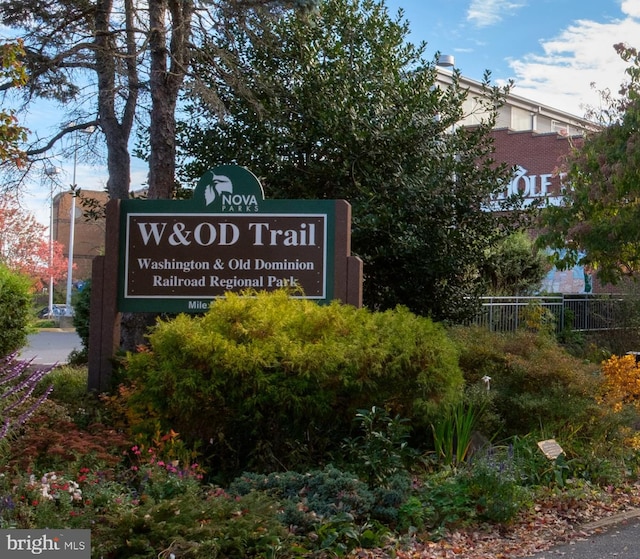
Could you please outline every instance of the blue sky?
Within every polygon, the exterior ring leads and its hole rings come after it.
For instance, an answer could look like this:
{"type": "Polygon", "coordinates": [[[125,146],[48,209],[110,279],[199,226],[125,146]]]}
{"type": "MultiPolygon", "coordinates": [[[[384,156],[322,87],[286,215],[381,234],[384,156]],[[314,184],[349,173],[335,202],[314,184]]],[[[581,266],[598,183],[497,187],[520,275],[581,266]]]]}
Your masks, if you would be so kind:
{"type": "Polygon", "coordinates": [[[608,88],[615,92],[624,78],[625,64],[614,51],[613,44],[621,42],[640,48],[640,0],[386,0],[391,15],[401,8],[410,25],[412,42],[427,41],[426,58],[432,58],[435,52],[454,55],[457,67],[464,76],[480,81],[486,68],[492,71],[492,81],[501,84],[512,78],[516,84],[513,93],[579,116],[584,116],[586,106],[597,106],[598,96],[590,85],[594,82],[598,89],[608,88]]]}
{"type": "MultiPolygon", "coordinates": [[[[394,16],[401,7],[411,30],[409,40],[416,42],[427,41],[425,57],[430,59],[438,52],[455,56],[456,66],[465,77],[481,80],[485,69],[491,70],[493,83],[501,84],[512,78],[515,84],[513,93],[579,116],[584,116],[586,106],[598,106],[598,97],[591,84],[600,89],[608,88],[615,92],[625,77],[626,64],[620,60],[613,48],[614,43],[623,42],[640,49],[640,0],[385,0],[390,13],[394,16]]],[[[40,221],[49,224],[49,185],[34,185],[25,199],[40,221]]],[[[78,162],[76,183],[86,190],[103,190],[107,177],[103,168],[96,169],[78,162]]],[[[72,162],[63,160],[60,164],[60,189],[72,183],[72,162]]],[[[146,169],[134,163],[132,174],[132,188],[139,188],[146,178],[146,169]]],[[[48,120],[46,113],[33,113],[31,121],[43,123],[48,120]]]]}

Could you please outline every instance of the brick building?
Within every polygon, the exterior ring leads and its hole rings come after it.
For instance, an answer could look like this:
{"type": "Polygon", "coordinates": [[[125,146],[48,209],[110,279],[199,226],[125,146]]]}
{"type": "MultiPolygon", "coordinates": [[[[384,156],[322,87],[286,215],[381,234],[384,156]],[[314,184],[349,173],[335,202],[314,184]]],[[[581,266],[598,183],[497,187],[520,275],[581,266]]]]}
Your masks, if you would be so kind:
{"type": "Polygon", "coordinates": [[[492,133],[494,140],[496,160],[515,167],[516,171],[510,183],[505,189],[504,196],[519,193],[523,193],[527,202],[540,198],[546,199],[547,203],[554,204],[560,201],[563,187],[563,161],[573,144],[581,142],[581,137],[570,138],[555,132],[543,133],[528,130],[522,131],[516,131],[504,129],[495,129],[492,133]]]}
{"type": "MultiPolygon", "coordinates": [[[[563,162],[573,146],[580,144],[585,132],[597,129],[593,122],[516,95],[509,94],[504,105],[499,108],[495,126],[493,132],[496,161],[517,169],[511,181],[505,188],[504,196],[518,192],[525,196],[525,204],[542,199],[548,204],[556,204],[561,201],[563,188],[563,162]]],[[[594,286],[591,276],[580,267],[565,271],[551,270],[542,286],[544,291],[558,293],[580,293],[605,290],[598,285],[594,286]]],[[[463,111],[466,115],[459,125],[466,126],[477,125],[486,114],[477,100],[483,95],[482,84],[461,76],[459,83],[470,91],[463,111]]],[[[451,73],[439,68],[439,86],[444,87],[451,83],[451,73]]]]}
{"type": "MultiPolygon", "coordinates": [[[[534,200],[544,199],[547,204],[556,204],[561,201],[564,184],[563,162],[572,145],[579,144],[583,136],[569,137],[555,132],[541,133],[530,131],[513,131],[509,129],[496,129],[492,132],[496,150],[496,160],[507,163],[516,167],[516,171],[510,183],[505,189],[504,195],[522,193],[525,197],[525,204],[534,200]]],[[[582,293],[594,291],[593,279],[581,266],[565,271],[551,270],[544,281],[542,290],[551,293],[582,293]]]]}
{"type": "MultiPolygon", "coordinates": [[[[91,277],[92,260],[96,256],[103,253],[105,241],[105,224],[104,219],[88,219],[87,210],[83,208],[83,200],[92,199],[103,205],[106,204],[108,197],[106,192],[100,191],[88,191],[82,190],[79,197],[76,201],[74,235],[73,260],[75,267],[73,274],[73,281],[85,280],[91,277]]],[[[69,192],[64,192],[56,195],[53,200],[53,238],[63,245],[64,256],[68,259],[69,253],[70,229],[70,221],[73,198],[69,192]]]]}

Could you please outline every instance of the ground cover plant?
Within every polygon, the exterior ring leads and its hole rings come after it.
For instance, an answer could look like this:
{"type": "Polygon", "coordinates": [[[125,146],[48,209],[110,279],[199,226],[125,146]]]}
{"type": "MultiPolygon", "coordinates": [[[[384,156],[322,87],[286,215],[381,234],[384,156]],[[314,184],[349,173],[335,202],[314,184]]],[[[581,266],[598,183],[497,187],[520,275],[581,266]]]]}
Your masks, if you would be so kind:
{"type": "Polygon", "coordinates": [[[48,386],[38,398],[30,398],[41,380],[50,372],[51,368],[32,369],[28,361],[21,361],[17,359],[17,354],[12,353],[0,360],[0,439],[7,437],[10,433],[21,427],[35,412],[41,404],[45,401],[52,390],[52,385],[48,386]]]}
{"type": "MultiPolygon", "coordinates": [[[[94,558],[223,557],[450,557],[524,556],[555,539],[578,535],[574,526],[599,514],[637,505],[637,446],[632,427],[637,418],[638,397],[634,381],[640,374],[635,361],[616,356],[596,366],[567,354],[548,334],[529,331],[503,335],[471,329],[445,329],[399,309],[397,313],[358,313],[355,309],[321,308],[274,294],[246,301],[234,296],[199,320],[165,321],[150,335],[150,345],[129,358],[120,377],[125,383],[104,395],[86,394],[87,368],[64,366],[26,383],[34,388],[23,402],[26,410],[38,403],[29,419],[14,425],[0,441],[0,528],[91,528],[94,558]],[[224,461],[209,446],[190,438],[188,426],[202,427],[194,413],[179,427],[170,398],[195,398],[195,408],[212,417],[196,389],[212,381],[222,393],[224,365],[234,383],[248,383],[253,372],[269,406],[283,406],[282,414],[295,427],[274,438],[290,466],[257,458],[272,431],[258,431],[261,443],[239,470],[218,471],[224,461]],[[313,437],[295,430],[316,412],[304,398],[320,386],[333,397],[353,393],[328,381],[332,375],[362,382],[350,417],[333,414],[345,427],[331,431],[340,438],[308,450],[313,437]],[[428,407],[405,394],[421,386],[418,373],[402,383],[396,375],[413,370],[408,363],[417,354],[424,364],[443,386],[428,407]],[[372,365],[377,360],[353,346],[373,343],[380,367],[348,376],[336,350],[328,356],[329,373],[317,363],[327,342],[372,365]],[[549,417],[511,425],[511,406],[529,406],[534,399],[549,417]],[[566,450],[560,458],[551,461],[540,452],[536,442],[554,435],[566,450]],[[284,396],[300,398],[299,406],[277,398],[276,380],[284,384],[284,396]],[[252,369],[243,372],[239,355],[252,356],[252,369]],[[599,426],[586,420],[584,408],[598,415],[599,426]],[[561,391],[565,391],[566,410],[555,410],[561,391]],[[286,367],[264,359],[264,354],[285,359],[286,367]],[[171,375],[167,360],[185,374],[171,375]],[[184,357],[174,354],[191,340],[184,357]],[[389,364],[390,378],[383,382],[385,364],[389,364]],[[440,380],[448,375],[455,377],[451,386],[440,380]],[[314,365],[305,375],[300,363],[314,365]],[[268,371],[261,378],[256,361],[268,371]],[[300,468],[292,462],[301,455],[300,468]]],[[[11,366],[5,363],[0,403],[10,401],[7,393],[30,377],[10,374],[11,366]]],[[[236,391],[257,401],[241,409],[249,421],[256,421],[260,392],[236,391]]],[[[240,400],[213,398],[218,413],[230,414],[240,400]]],[[[231,443],[227,423],[221,421],[212,436],[231,443]]],[[[228,451],[236,465],[240,462],[237,449],[228,451]]]]}

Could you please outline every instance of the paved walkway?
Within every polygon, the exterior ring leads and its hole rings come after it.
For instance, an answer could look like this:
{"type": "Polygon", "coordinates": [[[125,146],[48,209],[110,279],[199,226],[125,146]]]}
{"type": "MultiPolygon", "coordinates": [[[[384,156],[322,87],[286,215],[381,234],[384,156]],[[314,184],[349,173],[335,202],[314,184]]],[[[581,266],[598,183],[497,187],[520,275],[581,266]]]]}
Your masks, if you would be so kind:
{"type": "Polygon", "coordinates": [[[556,559],[560,557],[572,559],[605,559],[612,558],[635,559],[640,558],[640,509],[635,509],[583,526],[582,530],[590,535],[570,543],[558,546],[530,557],[534,559],[556,559]]]}
{"type": "Polygon", "coordinates": [[[33,365],[50,365],[66,363],[71,352],[82,348],[81,340],[74,329],[52,328],[50,329],[43,329],[29,335],[26,346],[20,351],[20,359],[32,361],[33,365]]]}

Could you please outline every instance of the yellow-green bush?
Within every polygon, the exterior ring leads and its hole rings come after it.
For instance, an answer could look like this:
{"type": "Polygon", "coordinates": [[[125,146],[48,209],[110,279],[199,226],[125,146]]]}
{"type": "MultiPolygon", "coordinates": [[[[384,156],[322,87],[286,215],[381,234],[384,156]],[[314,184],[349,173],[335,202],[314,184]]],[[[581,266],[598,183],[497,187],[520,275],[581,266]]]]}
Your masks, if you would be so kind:
{"type": "Polygon", "coordinates": [[[403,308],[380,313],[334,303],[325,307],[278,292],[255,294],[251,297],[230,294],[213,304],[206,316],[182,316],[158,323],[149,337],[150,349],[128,357],[126,376],[135,387],[129,398],[129,405],[154,421],[154,426],[138,424],[138,430],[175,429],[187,443],[200,443],[202,453],[212,459],[215,470],[232,473],[248,467],[267,470],[303,465],[327,458],[349,432],[357,410],[379,406],[410,420],[415,434],[428,433],[428,424],[441,406],[460,398],[462,383],[455,347],[442,327],[403,308]]]}

